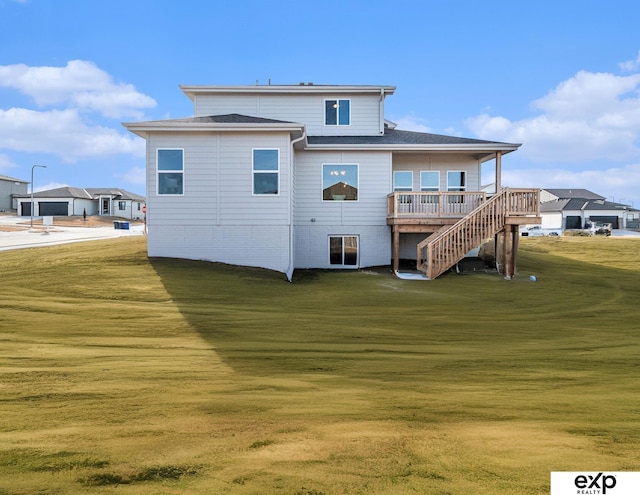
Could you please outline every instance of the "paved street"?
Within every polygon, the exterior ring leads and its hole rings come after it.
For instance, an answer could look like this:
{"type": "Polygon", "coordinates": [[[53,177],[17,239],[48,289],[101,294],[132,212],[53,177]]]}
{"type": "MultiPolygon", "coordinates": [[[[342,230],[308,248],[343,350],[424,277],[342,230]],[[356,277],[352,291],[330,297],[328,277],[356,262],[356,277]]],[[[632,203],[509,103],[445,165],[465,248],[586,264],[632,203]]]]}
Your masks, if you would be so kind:
{"type": "MultiPolygon", "coordinates": [[[[143,230],[144,226],[140,224],[130,224],[130,230],[116,229],[112,226],[98,227],[70,227],[53,225],[47,234],[40,225],[35,230],[22,230],[7,232],[0,231],[0,251],[46,246],[69,243],[136,235],[144,235],[143,230]]],[[[20,224],[24,226],[29,223],[29,218],[0,215],[0,225],[16,226],[20,224]]]]}

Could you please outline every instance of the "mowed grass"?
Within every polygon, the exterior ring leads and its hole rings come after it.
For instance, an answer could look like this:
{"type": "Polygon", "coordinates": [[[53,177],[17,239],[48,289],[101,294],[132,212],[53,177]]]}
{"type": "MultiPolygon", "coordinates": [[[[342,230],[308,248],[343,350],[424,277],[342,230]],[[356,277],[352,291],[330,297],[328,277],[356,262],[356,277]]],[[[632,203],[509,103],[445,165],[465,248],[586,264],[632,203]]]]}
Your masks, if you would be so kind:
{"type": "Polygon", "coordinates": [[[599,238],[522,239],[517,277],[510,282],[491,274],[458,275],[452,272],[432,282],[400,281],[383,269],[354,272],[299,271],[291,283],[269,271],[181,260],[147,259],[143,237],[0,253],[0,494],[274,494],[297,495],[372,494],[548,494],[550,471],[640,470],[640,310],[640,240],[599,238]]]}

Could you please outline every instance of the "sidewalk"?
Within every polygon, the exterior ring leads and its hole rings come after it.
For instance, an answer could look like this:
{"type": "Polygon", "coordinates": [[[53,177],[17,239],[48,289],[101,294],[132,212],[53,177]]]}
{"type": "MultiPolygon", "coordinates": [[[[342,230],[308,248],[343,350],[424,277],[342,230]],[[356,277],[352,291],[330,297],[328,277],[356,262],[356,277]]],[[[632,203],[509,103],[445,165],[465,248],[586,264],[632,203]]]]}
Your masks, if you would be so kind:
{"type": "Polygon", "coordinates": [[[0,251],[57,245],[61,244],[104,239],[137,235],[144,235],[144,225],[138,224],[132,224],[129,230],[117,229],[110,227],[74,227],[52,226],[49,233],[46,233],[42,227],[32,230],[25,230],[10,232],[0,232],[0,251]]]}

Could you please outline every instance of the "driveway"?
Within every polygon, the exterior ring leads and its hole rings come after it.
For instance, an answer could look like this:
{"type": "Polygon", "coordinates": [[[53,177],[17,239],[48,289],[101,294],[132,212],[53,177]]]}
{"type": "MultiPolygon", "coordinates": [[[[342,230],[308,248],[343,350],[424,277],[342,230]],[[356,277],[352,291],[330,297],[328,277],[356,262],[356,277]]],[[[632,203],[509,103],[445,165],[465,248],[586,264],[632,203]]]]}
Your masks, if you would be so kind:
{"type": "Polygon", "coordinates": [[[0,225],[10,228],[18,228],[22,226],[25,230],[5,231],[0,231],[0,251],[48,246],[61,244],[104,239],[136,235],[144,235],[144,226],[140,224],[130,224],[130,230],[116,229],[112,226],[92,227],[83,227],[51,226],[48,232],[41,226],[34,226],[33,230],[27,228],[29,224],[29,218],[5,215],[0,215],[0,225]]]}
{"type": "Polygon", "coordinates": [[[613,231],[612,229],[612,236],[615,237],[635,237],[640,238],[640,232],[631,230],[618,229],[614,229],[613,231]]]}

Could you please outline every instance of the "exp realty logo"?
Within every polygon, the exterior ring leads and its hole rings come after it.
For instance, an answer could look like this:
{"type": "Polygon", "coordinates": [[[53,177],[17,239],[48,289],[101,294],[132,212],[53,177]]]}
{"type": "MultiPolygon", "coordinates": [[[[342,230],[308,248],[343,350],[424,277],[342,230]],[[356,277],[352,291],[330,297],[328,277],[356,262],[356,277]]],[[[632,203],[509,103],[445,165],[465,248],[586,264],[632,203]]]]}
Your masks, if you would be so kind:
{"type": "Polygon", "coordinates": [[[640,473],[635,472],[551,472],[551,495],[636,495],[640,494],[640,473]]]}
{"type": "Polygon", "coordinates": [[[615,488],[617,483],[615,475],[606,475],[601,472],[594,475],[577,475],[574,482],[578,489],[578,493],[591,494],[601,494],[603,495],[607,493],[607,489],[615,488]]]}

